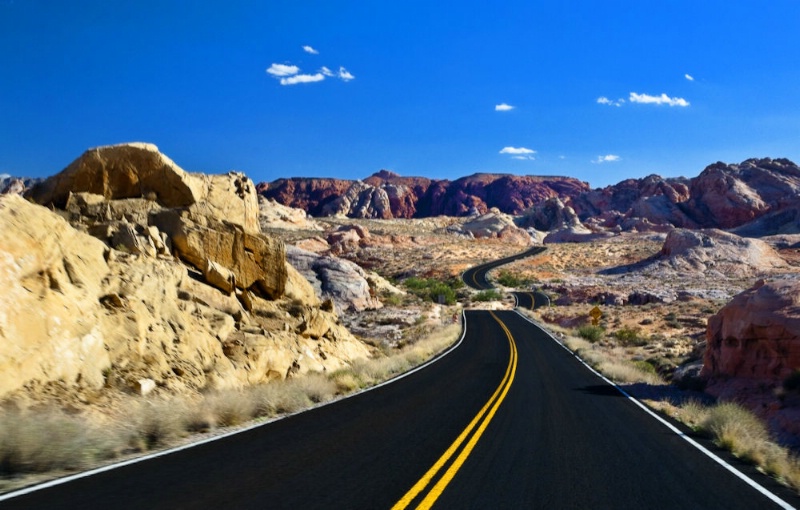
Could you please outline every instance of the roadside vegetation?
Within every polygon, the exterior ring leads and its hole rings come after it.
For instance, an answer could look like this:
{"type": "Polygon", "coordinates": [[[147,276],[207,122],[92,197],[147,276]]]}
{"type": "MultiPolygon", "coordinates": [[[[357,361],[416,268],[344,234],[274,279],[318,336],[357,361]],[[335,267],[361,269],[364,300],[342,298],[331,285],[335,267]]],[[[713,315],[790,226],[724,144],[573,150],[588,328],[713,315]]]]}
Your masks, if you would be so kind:
{"type": "Polygon", "coordinates": [[[500,270],[496,276],[492,278],[495,281],[501,285],[511,288],[525,288],[529,286],[533,283],[533,278],[520,277],[508,270],[500,270]]]}
{"type": "Polygon", "coordinates": [[[372,358],[357,360],[347,367],[328,374],[316,373],[237,390],[218,390],[192,396],[154,397],[128,397],[115,412],[101,415],[72,412],[60,408],[0,409],[0,490],[10,490],[25,483],[21,476],[38,473],[58,474],[87,468],[124,456],[172,446],[191,439],[197,433],[209,433],[259,420],[267,420],[295,412],[378,384],[421,364],[455,343],[461,334],[461,323],[431,328],[417,340],[372,358]]]}
{"type": "MultiPolygon", "coordinates": [[[[701,434],[713,440],[715,444],[730,451],[739,458],[755,465],[758,469],[800,492],[800,459],[788,449],[777,444],[772,439],[763,421],[750,411],[736,403],[724,402],[709,404],[690,398],[642,398],[642,402],[655,409],[671,416],[701,434]]],[[[677,387],[671,386],[659,375],[655,366],[647,360],[631,358],[628,349],[648,342],[636,328],[622,327],[609,334],[602,326],[584,325],[571,330],[547,323],[546,328],[566,346],[593,368],[616,383],[633,385],[638,383],[669,388],[664,394],[669,395],[681,391],[677,387]]],[[[800,371],[784,381],[784,391],[800,390],[800,371]]],[[[635,395],[637,387],[626,389],[635,395]]],[[[537,318],[533,313],[525,311],[530,317],[537,318]]]]}
{"type": "Polygon", "coordinates": [[[410,277],[402,282],[408,291],[422,299],[428,301],[441,304],[452,305],[456,303],[458,297],[456,292],[464,287],[464,283],[458,278],[453,277],[446,280],[440,280],[433,278],[410,277]]]}

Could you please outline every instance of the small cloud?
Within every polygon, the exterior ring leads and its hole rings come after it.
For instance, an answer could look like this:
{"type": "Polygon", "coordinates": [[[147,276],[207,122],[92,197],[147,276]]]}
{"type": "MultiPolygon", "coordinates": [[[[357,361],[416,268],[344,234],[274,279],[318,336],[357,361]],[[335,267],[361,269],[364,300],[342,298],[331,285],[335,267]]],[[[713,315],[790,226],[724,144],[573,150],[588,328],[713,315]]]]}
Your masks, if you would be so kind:
{"type": "Polygon", "coordinates": [[[602,104],[604,105],[620,107],[626,101],[623,99],[618,99],[614,101],[613,101],[608,98],[604,96],[600,96],[596,101],[598,104],[602,104]]]}
{"type": "Polygon", "coordinates": [[[505,103],[502,103],[495,106],[495,111],[509,111],[515,109],[515,106],[510,105],[505,103]]]}
{"type": "Polygon", "coordinates": [[[659,96],[654,96],[646,94],[639,94],[631,91],[629,99],[631,103],[650,104],[662,105],[665,104],[672,106],[687,107],[691,104],[683,98],[674,97],[676,98],[669,97],[664,92],[659,96]]]}
{"type": "Polygon", "coordinates": [[[498,152],[501,154],[507,154],[512,156],[512,159],[523,160],[534,160],[536,152],[537,151],[523,147],[516,147],[506,146],[498,152]]]}
{"type": "Polygon", "coordinates": [[[301,48],[307,53],[316,55],[319,54],[319,51],[308,45],[305,45],[301,48]]]}
{"type": "Polygon", "coordinates": [[[318,71],[328,77],[334,77],[335,75],[335,73],[325,66],[324,66],[318,71]]]}
{"type": "Polygon", "coordinates": [[[687,74],[684,75],[685,79],[689,81],[695,81],[695,78],[691,75],[687,73],[687,74]]]}
{"type": "Polygon", "coordinates": [[[599,156],[594,160],[591,162],[595,163],[600,164],[608,162],[616,162],[620,160],[620,156],[612,154],[607,154],[609,155],[603,155],[599,156]]]}
{"type": "Polygon", "coordinates": [[[299,67],[293,65],[289,65],[279,64],[274,63],[265,71],[269,74],[276,77],[280,77],[291,76],[296,74],[300,71],[299,67]]]}
{"type": "Polygon", "coordinates": [[[322,81],[326,78],[322,73],[317,73],[312,75],[306,74],[298,74],[293,76],[281,78],[279,83],[282,85],[293,85],[303,83],[310,83],[322,81]]]}
{"type": "Polygon", "coordinates": [[[338,73],[338,77],[342,80],[347,82],[348,81],[355,79],[355,76],[353,75],[343,67],[340,67],[338,73]]]}
{"type": "Polygon", "coordinates": [[[565,160],[566,158],[566,156],[564,155],[560,155],[557,157],[561,160],[565,160]]]}

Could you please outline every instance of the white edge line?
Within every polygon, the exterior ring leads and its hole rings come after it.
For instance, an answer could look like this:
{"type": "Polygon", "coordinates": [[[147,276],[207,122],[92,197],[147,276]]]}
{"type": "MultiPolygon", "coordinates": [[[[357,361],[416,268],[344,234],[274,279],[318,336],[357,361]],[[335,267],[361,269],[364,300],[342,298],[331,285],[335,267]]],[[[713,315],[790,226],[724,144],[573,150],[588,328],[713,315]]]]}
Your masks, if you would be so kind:
{"type": "Polygon", "coordinates": [[[465,311],[461,311],[463,330],[460,339],[454,344],[423,364],[413,369],[398,375],[384,382],[341,397],[317,404],[313,406],[294,413],[284,415],[239,429],[191,443],[124,461],[119,462],[45,482],[0,495],[0,502],[95,475],[171,454],[216,441],[238,434],[242,433],[303,413],[333,404],[382,387],[400,380],[426,368],[452,352],[462,344],[467,332],[467,325],[465,311]]]}
{"type": "Polygon", "coordinates": [[[621,394],[684,440],[737,477],[782,508],[789,510],[796,510],[793,506],[771,492],[724,460],[684,433],[628,393],[618,385],[604,376],[588,364],[562,342],[533,320],[515,309],[514,311],[524,319],[541,329],[554,341],[573,356],[588,369],[600,378],[620,392],[621,394]]]}

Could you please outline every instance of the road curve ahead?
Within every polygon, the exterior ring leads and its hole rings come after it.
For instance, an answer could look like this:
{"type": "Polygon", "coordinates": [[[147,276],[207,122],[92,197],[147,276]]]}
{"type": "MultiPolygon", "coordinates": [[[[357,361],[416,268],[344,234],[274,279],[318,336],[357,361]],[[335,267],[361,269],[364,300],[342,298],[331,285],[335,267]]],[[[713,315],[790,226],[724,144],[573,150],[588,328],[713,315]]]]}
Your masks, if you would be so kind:
{"type": "MultiPolygon", "coordinates": [[[[597,376],[540,329],[514,311],[466,311],[466,333],[460,346],[433,364],[398,381],[360,395],[221,440],[0,502],[0,508],[110,508],[123,509],[228,508],[232,509],[333,508],[351,509],[466,508],[763,509],[779,506],[690,445],[597,376]]],[[[798,498],[784,490],[784,498],[798,506],[798,498]]]]}
{"type": "Polygon", "coordinates": [[[526,251],[512,256],[500,259],[473,267],[467,270],[462,274],[462,278],[466,285],[475,289],[482,290],[490,289],[495,287],[487,280],[487,272],[495,268],[523,258],[539,254],[547,249],[542,246],[537,246],[526,251]]]}
{"type": "Polygon", "coordinates": [[[550,300],[548,296],[540,291],[515,291],[511,293],[515,298],[515,307],[533,310],[545,306],[549,306],[550,300]]]}

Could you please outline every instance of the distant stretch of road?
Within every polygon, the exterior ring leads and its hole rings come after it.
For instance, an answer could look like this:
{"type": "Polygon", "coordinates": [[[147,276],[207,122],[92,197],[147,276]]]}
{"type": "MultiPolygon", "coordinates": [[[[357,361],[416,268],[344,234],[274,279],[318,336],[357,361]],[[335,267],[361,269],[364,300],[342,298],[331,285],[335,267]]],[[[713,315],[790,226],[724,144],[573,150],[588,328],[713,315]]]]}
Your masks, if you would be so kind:
{"type": "Polygon", "coordinates": [[[550,300],[547,295],[540,291],[515,291],[511,293],[515,298],[517,307],[532,310],[545,306],[549,306],[550,300]]]}
{"type": "Polygon", "coordinates": [[[488,271],[505,264],[527,257],[542,253],[546,248],[541,246],[537,246],[519,254],[479,265],[469,269],[462,274],[462,278],[466,285],[479,290],[484,290],[494,288],[494,286],[488,281],[487,276],[488,271]]]}

